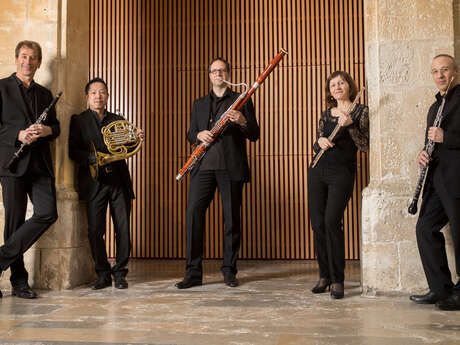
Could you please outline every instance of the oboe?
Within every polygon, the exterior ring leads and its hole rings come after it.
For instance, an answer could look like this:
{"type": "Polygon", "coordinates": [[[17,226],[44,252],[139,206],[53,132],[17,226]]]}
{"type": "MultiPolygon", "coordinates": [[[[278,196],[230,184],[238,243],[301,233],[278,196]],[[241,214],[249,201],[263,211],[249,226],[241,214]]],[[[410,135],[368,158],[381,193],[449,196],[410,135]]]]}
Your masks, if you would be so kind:
{"type": "MultiPolygon", "coordinates": [[[[408,212],[413,215],[417,213],[418,208],[417,206],[420,194],[424,184],[425,178],[427,174],[429,165],[423,166],[419,169],[419,175],[414,195],[411,203],[408,208],[408,212]]],[[[435,127],[440,127],[442,121],[443,115],[442,116],[443,109],[445,104],[446,96],[450,88],[450,86],[454,78],[452,78],[447,88],[445,93],[443,94],[441,104],[438,109],[434,122],[432,126],[435,127]]],[[[428,154],[430,158],[435,148],[435,142],[429,139],[428,140],[424,149],[428,154]]]]}
{"type": "MultiPolygon", "coordinates": [[[[49,111],[57,102],[61,96],[62,95],[62,91],[58,93],[58,94],[52,101],[50,105],[44,110],[40,116],[39,116],[34,124],[39,124],[43,123],[46,119],[49,111]]],[[[20,155],[27,144],[23,143],[22,143],[19,149],[15,152],[10,160],[6,165],[7,170],[8,169],[12,169],[11,168],[20,157],[20,155]]]]}
{"type": "MultiPolygon", "coordinates": [[[[256,81],[248,91],[243,92],[229,108],[225,112],[216,123],[211,130],[210,130],[214,138],[220,135],[226,128],[230,121],[226,114],[231,110],[240,110],[249,99],[258,87],[263,83],[266,78],[278,64],[287,52],[287,51],[282,48],[269,64],[263,73],[258,77],[256,81]]],[[[210,147],[210,144],[200,143],[194,150],[187,161],[180,170],[176,177],[176,180],[181,180],[186,173],[193,169],[193,168],[202,158],[210,147]]]]}
{"type": "MultiPolygon", "coordinates": [[[[350,114],[353,110],[364,91],[364,89],[362,89],[355,98],[352,104],[351,103],[349,107],[347,110],[347,114],[350,114]]],[[[325,152],[325,150],[321,149],[315,157],[311,165],[313,169],[317,164],[319,160],[325,152]]],[[[334,139],[341,127],[338,123],[336,126],[330,135],[329,134],[328,140],[331,141],[334,139]]]]}

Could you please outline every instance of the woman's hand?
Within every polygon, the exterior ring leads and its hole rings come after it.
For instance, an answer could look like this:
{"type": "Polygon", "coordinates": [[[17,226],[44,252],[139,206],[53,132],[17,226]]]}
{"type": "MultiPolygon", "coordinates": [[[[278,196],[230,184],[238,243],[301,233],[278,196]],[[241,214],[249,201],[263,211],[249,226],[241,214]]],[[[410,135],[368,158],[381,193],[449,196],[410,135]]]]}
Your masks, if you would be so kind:
{"type": "Polygon", "coordinates": [[[326,151],[327,150],[335,145],[333,142],[329,141],[329,139],[325,137],[320,137],[318,140],[318,144],[321,148],[322,149],[326,151]]]}
{"type": "Polygon", "coordinates": [[[349,114],[348,114],[344,111],[340,109],[336,108],[335,111],[336,116],[338,116],[338,123],[341,127],[345,127],[351,125],[353,122],[349,114]]]}

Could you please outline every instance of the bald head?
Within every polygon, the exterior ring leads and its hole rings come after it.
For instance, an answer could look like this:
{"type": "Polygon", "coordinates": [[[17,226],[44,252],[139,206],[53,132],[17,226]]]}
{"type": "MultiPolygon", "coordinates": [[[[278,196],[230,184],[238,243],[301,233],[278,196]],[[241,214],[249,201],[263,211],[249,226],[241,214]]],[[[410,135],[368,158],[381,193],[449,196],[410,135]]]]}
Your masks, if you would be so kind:
{"type": "Polygon", "coordinates": [[[446,54],[439,54],[433,58],[433,62],[436,59],[443,57],[449,59],[451,61],[453,69],[456,71],[458,71],[458,67],[455,58],[450,55],[446,54]]]}

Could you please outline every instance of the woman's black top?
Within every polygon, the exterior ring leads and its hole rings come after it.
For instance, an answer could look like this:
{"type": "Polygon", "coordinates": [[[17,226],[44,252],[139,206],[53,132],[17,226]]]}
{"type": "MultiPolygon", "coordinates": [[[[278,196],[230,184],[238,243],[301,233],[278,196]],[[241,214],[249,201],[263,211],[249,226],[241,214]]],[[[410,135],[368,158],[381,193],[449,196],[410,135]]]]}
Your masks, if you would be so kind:
{"type": "MultiPolygon", "coordinates": [[[[356,155],[358,147],[363,152],[368,151],[369,145],[369,114],[368,107],[358,103],[350,114],[353,123],[348,126],[340,128],[334,139],[332,140],[335,146],[326,150],[316,166],[321,168],[346,167],[353,173],[356,167],[356,155]]],[[[318,143],[320,137],[327,137],[332,133],[338,122],[338,118],[331,115],[331,107],[322,113],[319,123],[319,127],[317,133],[317,138],[313,148],[316,155],[321,149],[318,143]]]]}

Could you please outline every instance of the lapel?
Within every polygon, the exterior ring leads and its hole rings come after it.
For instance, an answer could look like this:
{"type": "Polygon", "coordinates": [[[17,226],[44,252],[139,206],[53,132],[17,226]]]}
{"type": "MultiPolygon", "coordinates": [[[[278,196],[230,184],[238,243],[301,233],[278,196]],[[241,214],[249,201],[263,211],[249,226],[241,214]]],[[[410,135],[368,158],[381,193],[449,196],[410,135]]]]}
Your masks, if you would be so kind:
{"type": "Polygon", "coordinates": [[[88,131],[88,137],[89,141],[93,142],[97,150],[102,150],[105,146],[104,142],[103,141],[102,135],[98,126],[97,120],[95,119],[94,115],[91,110],[88,109],[84,114],[84,119],[83,123],[84,125],[82,129],[88,131]]]}
{"type": "Polygon", "coordinates": [[[210,119],[211,103],[211,98],[210,94],[209,94],[205,96],[204,101],[202,105],[202,109],[199,112],[203,114],[203,116],[199,117],[199,122],[198,126],[200,130],[207,130],[208,128],[208,124],[210,119]]]}
{"type": "Polygon", "coordinates": [[[9,78],[10,80],[13,96],[17,101],[17,105],[18,105],[21,112],[29,125],[32,124],[32,115],[29,110],[28,106],[26,105],[20,89],[15,78],[12,74],[9,78]]]}

